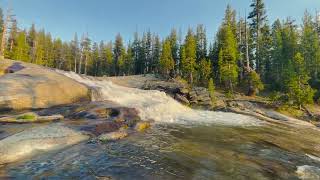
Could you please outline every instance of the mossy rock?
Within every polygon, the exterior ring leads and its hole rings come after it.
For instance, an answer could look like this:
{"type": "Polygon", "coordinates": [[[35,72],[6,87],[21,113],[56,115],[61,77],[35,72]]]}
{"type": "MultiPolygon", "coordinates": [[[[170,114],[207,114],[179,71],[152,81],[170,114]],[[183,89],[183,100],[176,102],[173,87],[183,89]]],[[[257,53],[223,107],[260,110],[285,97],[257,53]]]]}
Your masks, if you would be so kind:
{"type": "Polygon", "coordinates": [[[136,124],[135,129],[136,130],[139,132],[141,132],[145,131],[145,130],[150,128],[151,126],[152,125],[148,122],[140,122],[136,124]]]}
{"type": "Polygon", "coordinates": [[[38,115],[33,113],[27,113],[25,114],[20,115],[15,119],[22,121],[32,121],[32,122],[37,120],[38,115]]]}
{"type": "Polygon", "coordinates": [[[0,118],[0,123],[36,123],[49,122],[59,120],[61,120],[65,118],[61,115],[44,116],[40,116],[35,113],[31,112],[23,114],[22,114],[15,116],[11,116],[0,118]]]}

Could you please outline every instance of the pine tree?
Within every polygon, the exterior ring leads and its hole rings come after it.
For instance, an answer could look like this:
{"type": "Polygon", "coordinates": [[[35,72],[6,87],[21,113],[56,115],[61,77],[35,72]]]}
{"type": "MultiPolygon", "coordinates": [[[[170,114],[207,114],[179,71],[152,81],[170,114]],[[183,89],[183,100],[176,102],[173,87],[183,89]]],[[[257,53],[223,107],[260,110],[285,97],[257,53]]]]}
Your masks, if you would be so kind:
{"type": "Polygon", "coordinates": [[[99,47],[97,43],[95,42],[94,41],[92,48],[92,58],[91,71],[90,75],[91,74],[94,76],[100,76],[101,74],[100,68],[101,64],[99,52],[99,47]]]}
{"type": "Polygon", "coordinates": [[[271,90],[279,90],[281,86],[280,84],[281,82],[282,77],[282,73],[284,69],[284,65],[285,66],[282,60],[283,41],[282,36],[282,25],[279,19],[275,21],[272,27],[272,42],[271,61],[271,74],[272,84],[271,90]]]}
{"type": "Polygon", "coordinates": [[[137,74],[141,74],[143,71],[143,66],[141,60],[142,62],[141,55],[142,53],[140,52],[142,48],[141,47],[141,40],[140,42],[139,36],[137,32],[135,32],[134,35],[134,40],[132,45],[133,51],[134,60],[135,66],[135,73],[137,74]]]}
{"type": "Polygon", "coordinates": [[[175,68],[174,68],[176,72],[178,72],[179,62],[179,54],[178,50],[179,52],[178,38],[176,29],[172,29],[171,32],[170,36],[169,37],[171,49],[173,59],[174,59],[175,68]]]}
{"type": "Polygon", "coordinates": [[[206,30],[202,24],[197,26],[196,39],[196,50],[197,62],[199,63],[202,59],[207,58],[207,43],[206,30]]]}
{"type": "Polygon", "coordinates": [[[185,59],[181,59],[181,66],[183,70],[184,74],[184,77],[187,78],[190,84],[193,84],[194,79],[196,70],[196,39],[194,34],[193,33],[192,29],[189,29],[187,35],[185,39],[184,47],[185,55],[185,59]]]}
{"type": "Polygon", "coordinates": [[[219,51],[219,68],[220,78],[223,83],[224,84],[226,89],[229,93],[233,93],[234,88],[236,83],[237,83],[238,73],[238,68],[237,64],[238,56],[238,47],[236,37],[236,35],[233,29],[233,23],[231,18],[229,17],[233,15],[231,14],[235,14],[233,10],[232,10],[230,6],[228,6],[225,15],[224,22],[218,33],[218,42],[220,50],[219,51]]]}
{"type": "Polygon", "coordinates": [[[212,103],[215,104],[216,99],[215,94],[215,87],[214,83],[213,78],[210,78],[209,82],[208,80],[208,89],[212,103]]]}
{"type": "Polygon", "coordinates": [[[86,76],[88,68],[88,63],[90,59],[91,45],[91,40],[88,35],[88,32],[87,34],[83,36],[81,44],[81,53],[80,64],[79,68],[80,68],[79,72],[81,75],[82,71],[81,66],[81,62],[84,63],[84,73],[86,76]]]}
{"type": "Polygon", "coordinates": [[[115,74],[113,75],[120,75],[120,67],[118,66],[122,66],[122,65],[124,58],[124,54],[125,52],[123,44],[123,40],[120,34],[119,33],[116,37],[116,40],[115,40],[113,52],[114,56],[114,62],[115,74]]]}
{"type": "Polygon", "coordinates": [[[272,43],[272,39],[271,30],[268,24],[265,24],[261,29],[261,44],[262,46],[260,48],[260,75],[264,82],[268,83],[272,83],[271,79],[270,78],[272,74],[271,60],[272,43]]]}
{"type": "Polygon", "coordinates": [[[255,60],[256,70],[259,74],[261,70],[261,49],[263,46],[264,45],[261,40],[261,31],[262,27],[264,27],[267,22],[267,18],[266,14],[265,5],[263,1],[264,0],[253,0],[252,4],[250,5],[253,9],[251,13],[249,14],[248,19],[251,19],[251,23],[250,25],[251,31],[253,35],[253,42],[255,54],[255,60]]]}
{"type": "Polygon", "coordinates": [[[163,44],[161,56],[160,61],[160,72],[166,77],[168,77],[170,71],[174,69],[174,61],[172,55],[170,43],[170,40],[168,39],[166,40],[165,40],[163,44]]]}
{"type": "Polygon", "coordinates": [[[35,24],[32,24],[31,28],[29,30],[27,38],[28,43],[30,47],[30,52],[31,62],[34,63],[35,61],[36,45],[36,33],[37,33],[36,31],[35,24]]]}
{"type": "Polygon", "coordinates": [[[247,95],[250,96],[254,96],[260,91],[264,89],[264,85],[261,80],[260,75],[254,71],[250,71],[247,76],[246,78],[248,89],[247,95]]]}
{"type": "Polygon", "coordinates": [[[153,44],[152,57],[152,62],[151,69],[153,73],[158,72],[158,68],[161,54],[161,44],[160,39],[158,35],[157,34],[154,38],[153,44]]]}
{"type": "Polygon", "coordinates": [[[315,80],[319,78],[320,62],[320,43],[317,31],[311,15],[311,14],[306,11],[303,20],[301,48],[302,50],[304,59],[306,60],[307,68],[311,77],[315,80]]]}
{"type": "Polygon", "coordinates": [[[45,43],[45,66],[50,67],[54,67],[53,51],[53,45],[52,38],[50,33],[48,33],[46,34],[45,43]]]}
{"type": "Polygon", "coordinates": [[[63,56],[62,52],[63,53],[62,49],[63,47],[62,40],[59,38],[58,38],[53,41],[53,62],[54,62],[53,64],[54,68],[62,69],[61,68],[64,62],[63,61],[63,56]]]}
{"type": "Polygon", "coordinates": [[[43,65],[45,64],[44,60],[45,56],[45,34],[44,30],[42,30],[36,34],[35,44],[36,44],[34,48],[35,48],[34,57],[34,61],[35,59],[34,63],[36,64],[43,65]]]}
{"type": "Polygon", "coordinates": [[[313,98],[315,91],[309,86],[308,82],[310,78],[307,71],[305,67],[305,62],[301,54],[297,53],[294,58],[293,62],[294,70],[292,74],[288,83],[288,96],[290,101],[291,101],[301,109],[303,105],[313,103],[313,98]]]}
{"type": "Polygon", "coordinates": [[[205,58],[201,60],[199,66],[198,70],[199,78],[199,84],[206,87],[208,83],[212,73],[212,69],[211,62],[205,58]]]}
{"type": "Polygon", "coordinates": [[[77,73],[77,69],[79,54],[80,53],[79,50],[80,52],[79,46],[79,42],[77,33],[75,33],[74,38],[71,42],[71,47],[72,55],[74,60],[73,65],[74,68],[73,69],[74,72],[77,73]]]}
{"type": "Polygon", "coordinates": [[[134,72],[134,61],[133,50],[132,45],[133,44],[129,43],[125,57],[125,74],[128,75],[132,75],[134,72]]]}
{"type": "Polygon", "coordinates": [[[109,42],[106,46],[104,50],[105,54],[106,66],[106,74],[110,76],[114,74],[115,74],[113,66],[114,65],[113,58],[114,60],[113,55],[113,51],[112,53],[113,47],[112,42],[109,42]]]}
{"type": "Polygon", "coordinates": [[[29,50],[30,48],[27,42],[26,32],[24,31],[20,32],[19,32],[17,36],[17,44],[14,48],[13,50],[14,52],[14,56],[13,56],[15,60],[20,60],[26,62],[30,62],[29,50]]]}
{"type": "Polygon", "coordinates": [[[5,57],[8,58],[12,59],[14,55],[13,52],[14,46],[16,46],[17,36],[18,32],[17,21],[14,19],[13,18],[11,25],[9,37],[8,41],[8,45],[5,51],[5,57]]]}

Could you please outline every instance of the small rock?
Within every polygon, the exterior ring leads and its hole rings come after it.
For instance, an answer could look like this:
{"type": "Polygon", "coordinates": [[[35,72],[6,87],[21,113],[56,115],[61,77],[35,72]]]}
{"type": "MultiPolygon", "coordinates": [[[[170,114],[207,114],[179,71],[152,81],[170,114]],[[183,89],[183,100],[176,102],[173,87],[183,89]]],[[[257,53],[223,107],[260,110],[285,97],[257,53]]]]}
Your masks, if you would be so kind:
{"type": "Polygon", "coordinates": [[[178,94],[176,94],[175,97],[176,100],[185,105],[189,105],[190,104],[189,100],[185,97],[178,94]]]}
{"type": "Polygon", "coordinates": [[[113,141],[122,139],[128,136],[128,133],[125,131],[116,131],[118,132],[113,132],[100,135],[98,138],[99,140],[104,142],[107,141],[113,141]]]}
{"type": "Polygon", "coordinates": [[[148,122],[140,122],[136,124],[135,129],[140,132],[142,132],[149,128],[150,128],[151,124],[148,122]]]}

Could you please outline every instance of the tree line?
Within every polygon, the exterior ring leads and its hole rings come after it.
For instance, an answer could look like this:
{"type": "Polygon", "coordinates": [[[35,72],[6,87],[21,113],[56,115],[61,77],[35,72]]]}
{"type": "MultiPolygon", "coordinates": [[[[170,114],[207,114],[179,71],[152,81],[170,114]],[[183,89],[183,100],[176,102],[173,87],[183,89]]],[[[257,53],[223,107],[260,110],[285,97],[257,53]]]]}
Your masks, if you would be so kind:
{"type": "Polygon", "coordinates": [[[5,17],[0,12],[1,54],[7,58],[14,59],[60,69],[93,76],[116,76],[154,73],[167,77],[174,75],[180,76],[193,85],[208,87],[212,90],[216,86],[225,90],[227,94],[231,95],[235,92],[243,92],[251,96],[264,89],[270,92],[278,92],[279,98],[288,103],[294,104],[299,107],[320,100],[320,16],[312,14],[306,11],[303,18],[302,24],[298,24],[290,17],[284,20],[279,20],[269,23],[265,5],[263,0],[253,0],[251,6],[251,12],[243,17],[237,17],[236,11],[228,4],[223,20],[213,42],[208,42],[206,28],[202,25],[198,25],[195,29],[189,28],[184,38],[174,28],[169,35],[162,40],[157,34],[147,31],[141,35],[136,32],[132,42],[125,43],[119,33],[113,42],[93,42],[87,33],[79,37],[75,33],[74,40],[66,42],[54,37],[44,30],[37,30],[34,24],[27,30],[18,29],[17,22],[13,17],[8,21],[10,14],[5,17]]]}

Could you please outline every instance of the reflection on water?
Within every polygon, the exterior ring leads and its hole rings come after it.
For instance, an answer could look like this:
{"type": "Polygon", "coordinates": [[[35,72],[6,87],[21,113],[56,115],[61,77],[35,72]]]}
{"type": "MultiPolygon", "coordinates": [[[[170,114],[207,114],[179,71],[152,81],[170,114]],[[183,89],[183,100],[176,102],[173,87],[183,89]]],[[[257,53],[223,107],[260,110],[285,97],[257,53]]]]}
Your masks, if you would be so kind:
{"type": "Polygon", "coordinates": [[[80,144],[59,152],[43,155],[6,167],[7,175],[18,179],[51,177],[53,179],[70,178],[95,179],[111,177],[115,179],[298,179],[296,172],[298,167],[306,165],[320,168],[320,162],[310,157],[320,157],[320,134],[317,130],[286,127],[276,128],[272,125],[253,127],[236,127],[214,126],[189,127],[174,125],[158,125],[144,134],[136,134],[124,140],[112,143],[102,144],[93,142],[80,144]]]}

